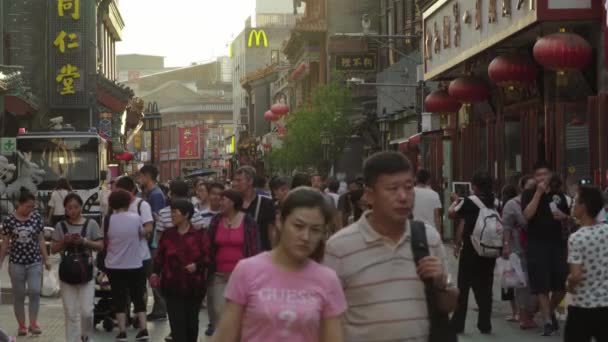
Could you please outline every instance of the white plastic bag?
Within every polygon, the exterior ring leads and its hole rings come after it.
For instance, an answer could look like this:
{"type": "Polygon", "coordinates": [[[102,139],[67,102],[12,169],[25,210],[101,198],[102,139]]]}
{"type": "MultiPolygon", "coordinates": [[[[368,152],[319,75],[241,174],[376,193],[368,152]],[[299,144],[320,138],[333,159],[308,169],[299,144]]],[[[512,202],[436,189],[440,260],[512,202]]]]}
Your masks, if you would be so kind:
{"type": "Polygon", "coordinates": [[[506,289],[513,288],[522,288],[527,286],[526,282],[526,278],[521,265],[521,260],[516,254],[512,253],[508,259],[500,258],[497,259],[496,268],[496,272],[500,275],[501,279],[501,287],[506,289]]]}
{"type": "Polygon", "coordinates": [[[52,267],[51,270],[44,270],[43,277],[43,281],[41,291],[41,295],[44,297],[52,297],[56,296],[59,292],[60,288],[59,287],[59,283],[56,275],[52,267]]]}

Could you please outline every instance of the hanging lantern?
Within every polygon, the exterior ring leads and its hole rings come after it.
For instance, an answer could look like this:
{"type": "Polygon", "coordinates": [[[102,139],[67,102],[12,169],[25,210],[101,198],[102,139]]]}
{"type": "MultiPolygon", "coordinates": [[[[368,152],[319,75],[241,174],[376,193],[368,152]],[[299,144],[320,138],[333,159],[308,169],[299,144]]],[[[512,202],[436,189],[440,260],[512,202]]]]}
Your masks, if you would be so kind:
{"type": "Polygon", "coordinates": [[[125,151],[121,154],[115,154],[115,159],[121,161],[130,161],[134,159],[134,155],[131,153],[127,151],[125,151]]]}
{"type": "Polygon", "coordinates": [[[460,109],[462,105],[461,103],[452,97],[444,90],[438,90],[429,94],[425,99],[425,107],[428,112],[436,113],[440,115],[440,125],[443,130],[451,126],[450,123],[450,118],[452,114],[457,113],[460,109]]]}
{"type": "Polygon", "coordinates": [[[269,110],[264,113],[264,119],[268,121],[277,121],[280,119],[278,115],[274,114],[271,110],[269,110]]]}
{"type": "Polygon", "coordinates": [[[565,32],[565,29],[560,29],[560,32],[548,35],[538,40],[535,44],[533,50],[533,54],[536,61],[544,67],[557,72],[557,85],[560,86],[567,84],[567,74],[569,71],[582,69],[590,63],[592,59],[592,49],[589,43],[583,38],[577,34],[565,32]]]}
{"type": "Polygon", "coordinates": [[[449,95],[464,104],[468,104],[485,101],[489,98],[489,91],[483,81],[473,76],[466,76],[455,79],[451,82],[448,88],[449,95]]]}
{"type": "Polygon", "coordinates": [[[488,76],[496,85],[512,90],[526,86],[535,82],[537,74],[537,70],[534,64],[525,56],[517,54],[510,54],[508,55],[497,56],[488,66],[488,76]]]}
{"type": "Polygon", "coordinates": [[[271,112],[276,115],[284,115],[288,113],[289,113],[289,107],[283,103],[277,103],[271,106],[271,112]]]}
{"type": "Polygon", "coordinates": [[[463,110],[460,111],[459,115],[460,127],[465,128],[469,123],[471,108],[471,103],[486,101],[490,95],[488,89],[483,81],[473,76],[467,76],[454,79],[450,84],[448,90],[449,95],[461,102],[464,106],[463,110]]]}

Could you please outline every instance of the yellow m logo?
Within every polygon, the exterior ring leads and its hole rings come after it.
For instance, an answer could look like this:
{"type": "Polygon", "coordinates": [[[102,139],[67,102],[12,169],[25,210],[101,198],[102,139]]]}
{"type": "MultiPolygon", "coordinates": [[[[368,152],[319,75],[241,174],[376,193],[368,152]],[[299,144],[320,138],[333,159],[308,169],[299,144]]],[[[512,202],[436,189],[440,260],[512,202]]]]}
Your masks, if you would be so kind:
{"type": "Polygon", "coordinates": [[[263,45],[264,47],[268,47],[268,43],[267,36],[264,30],[260,30],[252,29],[250,32],[248,40],[248,47],[252,47],[253,45],[253,40],[255,35],[255,46],[259,47],[260,45],[260,40],[263,39],[263,45]]]}

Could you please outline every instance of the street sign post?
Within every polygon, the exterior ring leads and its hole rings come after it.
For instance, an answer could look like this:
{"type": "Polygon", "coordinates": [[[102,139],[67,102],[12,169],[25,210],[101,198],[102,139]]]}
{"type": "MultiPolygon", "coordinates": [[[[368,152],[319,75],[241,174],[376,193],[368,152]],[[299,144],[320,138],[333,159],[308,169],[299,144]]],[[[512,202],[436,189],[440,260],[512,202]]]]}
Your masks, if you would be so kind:
{"type": "Polygon", "coordinates": [[[11,155],[16,152],[16,138],[12,137],[9,137],[5,138],[0,138],[0,154],[5,155],[11,155]]]}

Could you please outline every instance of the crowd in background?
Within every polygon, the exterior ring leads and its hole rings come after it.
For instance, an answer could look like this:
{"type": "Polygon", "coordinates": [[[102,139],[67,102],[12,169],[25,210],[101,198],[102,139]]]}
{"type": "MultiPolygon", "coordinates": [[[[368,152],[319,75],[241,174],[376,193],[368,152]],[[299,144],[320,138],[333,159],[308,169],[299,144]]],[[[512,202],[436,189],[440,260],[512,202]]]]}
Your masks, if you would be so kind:
{"type": "Polygon", "coordinates": [[[439,195],[430,188],[430,174],[423,169],[415,173],[408,159],[398,153],[384,151],[367,159],[362,175],[343,182],[315,174],[297,173],[291,177],[276,176],[266,180],[248,165],[237,169],[229,185],[206,179],[175,180],[164,186],[157,183],[158,171],[154,165],[143,166],[136,177],[123,176],[111,180],[101,199],[102,217],[100,222],[83,216],[83,201],[63,178],[51,196],[44,218],[35,209],[35,195],[24,192],[14,213],[3,222],[0,264],[8,254],[18,336],[42,334],[38,321],[42,269],[51,267],[43,235],[45,224],[54,226],[50,253],[61,254],[59,274],[66,324],[66,342],[93,340],[96,284],[102,275],[108,277],[118,333],[115,340],[127,342],[129,321],[134,320],[138,329],[135,341],[149,341],[148,322],[168,319],[172,331],[166,341],[197,341],[199,336],[199,312],[206,307],[209,319],[204,334],[216,341],[274,341],[289,338],[304,341],[404,340],[453,342],[465,329],[469,291],[473,291],[479,309],[477,327],[482,334],[490,334],[494,275],[497,259],[478,254],[471,241],[481,210],[486,207],[501,213],[504,230],[501,258],[516,254],[526,275],[526,286],[503,290],[502,299],[512,303],[510,321],[519,322],[521,329],[536,329],[535,317],[540,317],[543,337],[553,335],[560,329],[555,312],[568,289],[574,294],[564,335],[566,341],[606,341],[602,328],[608,308],[608,235],[602,192],[589,186],[580,186],[571,198],[563,192],[561,182],[545,164],[538,163],[534,174],[504,188],[499,197],[493,192],[493,178],[481,171],[472,178],[472,197],[454,195],[448,213],[456,228],[454,255],[459,259],[458,278],[452,282],[442,237],[442,205],[439,195]],[[152,291],[151,313],[147,313],[149,287],[152,291]],[[27,294],[29,307],[27,320],[24,303],[27,294]]]}

